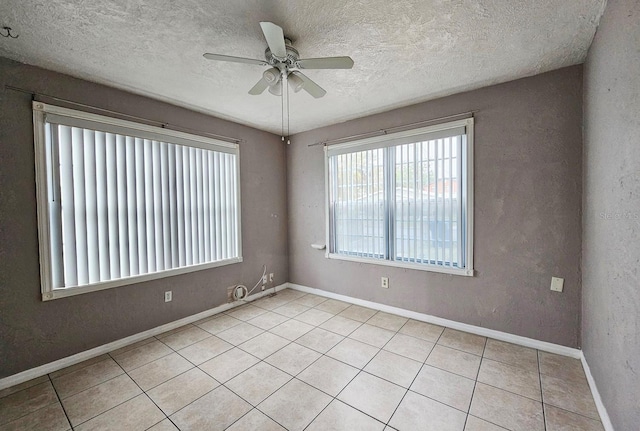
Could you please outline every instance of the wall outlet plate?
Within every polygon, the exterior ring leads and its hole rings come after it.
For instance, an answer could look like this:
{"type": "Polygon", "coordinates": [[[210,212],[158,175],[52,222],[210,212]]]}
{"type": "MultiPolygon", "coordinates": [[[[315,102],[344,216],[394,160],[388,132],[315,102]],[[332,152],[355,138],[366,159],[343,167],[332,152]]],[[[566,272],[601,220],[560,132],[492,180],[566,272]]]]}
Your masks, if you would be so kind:
{"type": "Polygon", "coordinates": [[[273,283],[274,279],[274,273],[269,273],[269,282],[272,283],[273,283]]]}
{"type": "Polygon", "coordinates": [[[552,277],[551,285],[550,290],[558,292],[562,292],[563,290],[564,279],[562,278],[552,277]]]}
{"type": "Polygon", "coordinates": [[[166,291],[164,294],[164,298],[165,302],[168,302],[172,301],[172,291],[166,291]]]}
{"type": "Polygon", "coordinates": [[[387,277],[381,277],[381,287],[384,288],[388,289],[389,287],[389,278],[387,277]]]}

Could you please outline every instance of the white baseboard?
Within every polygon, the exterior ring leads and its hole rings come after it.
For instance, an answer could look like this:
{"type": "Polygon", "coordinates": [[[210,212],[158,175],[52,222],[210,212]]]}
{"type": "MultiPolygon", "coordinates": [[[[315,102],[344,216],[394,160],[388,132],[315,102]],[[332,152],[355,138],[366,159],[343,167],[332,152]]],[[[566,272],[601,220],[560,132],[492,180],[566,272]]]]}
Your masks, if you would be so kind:
{"type": "Polygon", "coordinates": [[[581,357],[580,357],[587,380],[596,406],[603,426],[605,431],[614,431],[614,429],[607,411],[605,407],[596,385],[595,381],[588,365],[584,352],[581,351],[581,357]]]}
{"type": "MultiPolygon", "coordinates": [[[[273,292],[273,287],[266,290],[252,295],[245,301],[239,301],[223,304],[219,306],[191,316],[159,326],[155,328],[129,336],[119,340],[73,355],[0,379],[0,390],[28,381],[81,362],[148,338],[220,313],[243,304],[260,298],[273,292]]],[[[276,292],[288,287],[287,282],[275,287],[276,292]]]]}
{"type": "Polygon", "coordinates": [[[570,357],[577,359],[581,358],[582,354],[581,350],[525,337],[450,320],[426,314],[374,302],[351,297],[292,283],[287,283],[288,287],[292,289],[338,300],[382,311],[425,322],[491,338],[548,352],[570,357]]]}

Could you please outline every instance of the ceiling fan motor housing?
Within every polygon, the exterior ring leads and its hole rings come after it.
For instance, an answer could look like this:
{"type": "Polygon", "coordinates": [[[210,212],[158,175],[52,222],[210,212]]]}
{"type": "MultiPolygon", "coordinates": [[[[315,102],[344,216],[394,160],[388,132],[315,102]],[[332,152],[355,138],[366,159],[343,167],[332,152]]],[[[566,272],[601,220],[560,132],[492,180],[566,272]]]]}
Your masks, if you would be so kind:
{"type": "Polygon", "coordinates": [[[291,42],[289,39],[285,39],[286,54],[286,59],[282,60],[274,56],[268,47],[265,51],[265,59],[270,65],[277,66],[281,64],[285,66],[287,69],[296,67],[296,63],[299,58],[299,54],[297,50],[291,46],[291,42]]]}

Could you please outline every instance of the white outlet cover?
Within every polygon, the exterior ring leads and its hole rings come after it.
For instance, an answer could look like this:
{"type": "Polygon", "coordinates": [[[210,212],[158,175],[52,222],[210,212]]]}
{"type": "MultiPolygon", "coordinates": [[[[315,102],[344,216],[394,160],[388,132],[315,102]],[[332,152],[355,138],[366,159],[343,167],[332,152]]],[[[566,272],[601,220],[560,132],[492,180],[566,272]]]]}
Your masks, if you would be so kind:
{"type": "Polygon", "coordinates": [[[564,279],[562,278],[552,277],[551,285],[550,290],[558,292],[562,292],[563,290],[564,279]]]}
{"type": "Polygon", "coordinates": [[[172,301],[172,291],[166,291],[165,294],[165,302],[169,302],[172,301]]]}

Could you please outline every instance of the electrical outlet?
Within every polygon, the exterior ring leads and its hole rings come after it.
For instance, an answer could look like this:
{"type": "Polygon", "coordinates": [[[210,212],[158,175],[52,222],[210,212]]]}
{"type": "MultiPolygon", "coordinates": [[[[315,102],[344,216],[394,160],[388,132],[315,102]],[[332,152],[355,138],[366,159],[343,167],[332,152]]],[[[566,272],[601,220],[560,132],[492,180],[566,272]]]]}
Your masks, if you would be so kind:
{"type": "Polygon", "coordinates": [[[388,289],[389,287],[389,278],[387,277],[381,277],[381,287],[384,288],[388,289]]]}
{"type": "Polygon", "coordinates": [[[274,273],[269,273],[269,282],[272,283],[273,283],[274,279],[274,273]]]}
{"type": "Polygon", "coordinates": [[[165,302],[168,302],[172,301],[172,291],[166,291],[164,294],[164,298],[165,302]]]}
{"type": "Polygon", "coordinates": [[[564,279],[560,278],[552,277],[551,285],[550,290],[558,292],[562,292],[563,290],[564,279]]]}

